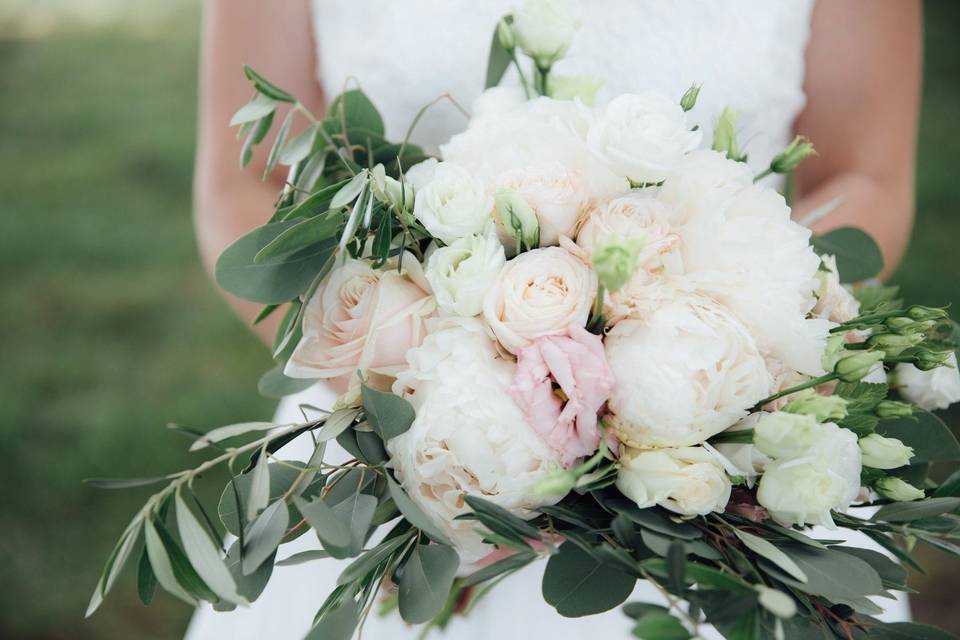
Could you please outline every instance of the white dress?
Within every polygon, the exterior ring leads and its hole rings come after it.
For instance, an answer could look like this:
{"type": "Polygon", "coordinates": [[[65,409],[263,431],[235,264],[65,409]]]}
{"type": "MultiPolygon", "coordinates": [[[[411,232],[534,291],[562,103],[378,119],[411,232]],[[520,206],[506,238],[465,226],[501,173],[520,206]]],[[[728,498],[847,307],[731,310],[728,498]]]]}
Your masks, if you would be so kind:
{"type": "MultiPolygon", "coordinates": [[[[811,0],[592,0],[578,6],[582,23],[568,56],[557,65],[558,74],[591,74],[606,81],[599,100],[620,93],[656,89],[678,98],[693,82],[704,85],[692,117],[710,134],[712,121],[727,104],[740,114],[739,130],[752,164],[759,170],[791,139],[793,120],[804,105],[803,56],[808,37],[811,0]]],[[[319,77],[329,100],[349,82],[358,82],[382,112],[389,139],[401,139],[418,109],[446,92],[468,107],[482,89],[488,46],[497,19],[518,3],[513,0],[313,0],[319,77]]],[[[441,637],[457,640],[517,640],[538,637],[559,640],[630,637],[630,621],[619,610],[581,619],[562,619],[540,596],[541,561],[511,576],[484,597],[467,618],[456,617],[441,637]]],[[[344,562],[324,560],[276,569],[264,593],[252,606],[229,613],[215,613],[208,605],[197,611],[186,634],[190,640],[282,640],[302,638],[316,611],[333,587],[344,562]]],[[[431,151],[467,124],[461,112],[443,102],[430,110],[414,134],[414,140],[431,151]]],[[[384,618],[372,613],[362,630],[366,640],[400,640],[416,638],[419,631],[406,626],[395,612],[384,618]]],[[[329,407],[334,396],[325,388],[317,387],[284,400],[278,409],[277,422],[300,420],[298,403],[329,407]]],[[[879,600],[887,620],[909,620],[909,606],[903,595],[897,600],[879,600]]],[[[308,534],[281,548],[278,558],[318,545],[314,537],[308,534]]],[[[657,591],[642,581],[628,601],[663,602],[657,591]]],[[[284,449],[285,458],[305,459],[311,452],[296,442],[284,449]]],[[[866,536],[853,535],[851,544],[878,549],[866,536]]],[[[837,539],[839,531],[820,531],[820,537],[837,539]]],[[[703,637],[720,638],[710,628],[703,637]]]]}

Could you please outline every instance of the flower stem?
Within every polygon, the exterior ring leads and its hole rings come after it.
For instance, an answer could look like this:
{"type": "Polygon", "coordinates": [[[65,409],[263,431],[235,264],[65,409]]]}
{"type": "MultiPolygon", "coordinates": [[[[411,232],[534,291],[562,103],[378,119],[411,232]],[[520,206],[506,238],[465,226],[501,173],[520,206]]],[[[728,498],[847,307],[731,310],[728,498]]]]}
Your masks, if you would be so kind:
{"type": "Polygon", "coordinates": [[[801,384],[783,390],[757,403],[751,410],[751,412],[760,410],[765,405],[773,401],[788,395],[814,387],[838,379],[837,373],[831,372],[813,379],[801,384]]]}

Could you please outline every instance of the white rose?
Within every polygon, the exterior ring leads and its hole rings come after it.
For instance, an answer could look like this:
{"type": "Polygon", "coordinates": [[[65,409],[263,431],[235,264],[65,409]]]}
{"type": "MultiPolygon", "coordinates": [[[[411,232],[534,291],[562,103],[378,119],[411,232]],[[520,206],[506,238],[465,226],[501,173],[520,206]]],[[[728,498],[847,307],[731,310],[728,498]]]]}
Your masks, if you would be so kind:
{"type": "Polygon", "coordinates": [[[392,375],[405,364],[405,354],[409,348],[419,345],[426,333],[425,318],[434,312],[435,306],[417,259],[407,254],[402,262],[405,271],[399,274],[396,268],[373,269],[367,262],[350,258],[341,266],[334,269],[305,305],[302,327],[303,335],[287,363],[284,372],[287,376],[299,378],[333,378],[359,371],[392,375]]]}
{"type": "Polygon", "coordinates": [[[616,387],[608,404],[615,416],[610,421],[618,438],[627,445],[636,447],[685,446],[699,443],[731,426],[747,415],[747,410],[768,394],[772,380],[752,338],[740,323],[722,307],[707,299],[696,296],[685,296],[668,302],[645,318],[623,320],[611,330],[605,342],[607,358],[616,380],[616,387]]]}
{"type": "Polygon", "coordinates": [[[824,318],[837,323],[842,323],[854,319],[859,313],[860,303],[840,282],[840,275],[836,263],[836,258],[832,255],[822,255],[821,259],[826,270],[818,270],[816,274],[819,285],[816,291],[817,302],[812,312],[818,317],[824,318]]]}
{"type": "Polygon", "coordinates": [[[482,311],[484,298],[495,282],[505,262],[504,248],[492,233],[482,235],[472,235],[461,238],[449,245],[435,249],[429,256],[424,274],[432,289],[437,305],[442,313],[467,317],[477,315],[482,311]]]}
{"type": "Polygon", "coordinates": [[[908,464],[914,453],[913,449],[903,444],[900,439],[885,437],[876,433],[872,433],[860,439],[859,444],[863,466],[879,469],[895,469],[908,464]]]}
{"type": "Polygon", "coordinates": [[[780,194],[764,186],[753,183],[749,168],[712,151],[697,151],[684,157],[667,178],[657,197],[673,206],[675,230],[681,238],[680,247],[683,273],[692,286],[729,308],[750,331],[764,355],[773,357],[792,370],[814,376],[824,373],[820,361],[831,324],[827,320],[807,317],[815,304],[816,274],[821,261],[810,245],[810,230],[792,221],[789,208],[780,194]]]}
{"type": "Polygon", "coordinates": [[[682,515],[705,515],[713,511],[722,512],[730,498],[732,484],[714,454],[701,447],[683,447],[652,450],[628,449],[621,455],[616,487],[642,509],[658,505],[682,515]]]}
{"type": "Polygon", "coordinates": [[[510,189],[519,193],[535,212],[539,223],[541,246],[557,245],[560,236],[573,237],[580,215],[587,202],[587,197],[584,180],[578,172],[569,170],[561,163],[554,161],[508,171],[500,175],[497,180],[497,188],[510,189]]]}
{"type": "Polygon", "coordinates": [[[758,502],[769,511],[772,517],[785,526],[818,524],[830,527],[834,526],[830,511],[843,503],[846,485],[843,478],[828,468],[808,458],[777,460],[768,464],[760,480],[757,495],[758,502]]]}
{"type": "Polygon", "coordinates": [[[952,404],[960,401],[960,372],[958,368],[956,354],[951,354],[946,362],[948,366],[938,367],[928,371],[923,371],[908,363],[898,364],[895,370],[895,378],[902,396],[908,400],[927,410],[946,409],[952,404]]]}
{"type": "Polygon", "coordinates": [[[584,326],[588,320],[597,285],[595,275],[583,262],[561,247],[549,247],[526,252],[507,262],[500,274],[497,282],[487,295],[484,304],[484,318],[501,344],[513,354],[540,336],[561,334],[571,325],[584,326]]]}
{"type": "MultiPolygon", "coordinates": [[[[484,232],[492,223],[493,198],[485,191],[484,184],[462,167],[448,162],[440,162],[435,165],[429,179],[416,191],[414,210],[414,215],[433,236],[448,244],[464,236],[484,232]]],[[[422,179],[415,174],[414,177],[418,183],[422,179]]]]}
{"type": "Polygon", "coordinates": [[[546,500],[535,496],[535,485],[560,468],[558,457],[529,426],[507,391],[513,376],[514,364],[499,358],[481,323],[473,318],[442,321],[421,346],[408,352],[409,367],[398,376],[393,392],[407,397],[416,408],[416,418],[409,431],[388,441],[386,445],[398,477],[408,494],[454,542],[464,563],[471,563],[487,555],[493,549],[481,541],[476,521],[454,520],[468,510],[463,495],[477,496],[496,504],[523,518],[533,517],[530,509],[559,500],[562,495],[546,500]]]}
{"type": "Polygon", "coordinates": [[[407,169],[404,175],[404,179],[408,183],[417,191],[429,182],[433,177],[439,162],[436,158],[429,158],[407,169]]]}
{"type": "Polygon", "coordinates": [[[622,94],[608,103],[600,119],[590,128],[587,138],[587,144],[594,153],[605,161],[616,174],[624,176],[637,183],[655,183],[663,180],[684,154],[694,149],[699,145],[702,135],[700,131],[692,131],[685,113],[678,103],[658,93],[647,92],[640,94],[622,94]]]}
{"type": "Polygon", "coordinates": [[[823,435],[823,430],[820,423],[812,416],[804,414],[797,414],[782,412],[763,414],[754,427],[754,444],[763,453],[772,457],[799,457],[809,452],[823,435]]]}
{"type": "Polygon", "coordinates": [[[520,8],[514,12],[513,30],[516,36],[517,43],[523,51],[536,60],[538,65],[543,68],[549,68],[554,62],[565,54],[569,47],[578,24],[571,11],[571,4],[569,0],[526,0],[520,8]]]}

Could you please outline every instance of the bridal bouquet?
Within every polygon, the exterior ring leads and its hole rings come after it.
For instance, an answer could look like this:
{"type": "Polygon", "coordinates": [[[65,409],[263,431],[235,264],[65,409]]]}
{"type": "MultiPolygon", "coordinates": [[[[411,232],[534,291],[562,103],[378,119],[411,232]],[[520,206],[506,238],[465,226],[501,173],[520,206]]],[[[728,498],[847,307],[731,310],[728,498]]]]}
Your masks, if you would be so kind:
{"type": "Polygon", "coordinates": [[[814,148],[800,136],[755,176],[746,163],[730,110],[718,115],[711,141],[688,116],[700,89],[682,95],[627,94],[593,107],[598,82],[550,73],[577,28],[561,2],[532,0],[496,25],[483,96],[474,104],[464,131],[452,137],[433,159],[408,141],[387,142],[379,112],[359,88],[345,90],[319,119],[289,94],[247,67],[256,95],[233,119],[244,139],[242,165],[271,128],[279,106],[290,104],[266,163],[290,168],[270,221],[227,248],[216,267],[217,282],[233,295],[265,305],[258,320],[282,311],[272,370],[261,379],[260,392],[278,398],[322,381],[347,376],[350,388],[331,408],[302,405],[302,423],[243,423],[196,434],[191,450],[217,450],[199,467],[157,478],[92,481],[107,488],[166,483],[133,518],[108,560],[88,611],[92,614],[138,548],[140,596],[149,603],[157,585],[190,604],[205,599],[223,611],[255,601],[277,566],[353,557],[318,612],[308,638],[349,639],[374,606],[397,609],[406,622],[442,628],[510,573],[544,559],[542,597],[565,617],[596,614],[623,605],[640,579],[652,583],[667,605],[629,601],[623,609],[639,639],[688,638],[710,624],[728,638],[943,638],[932,626],[876,620],[892,591],[908,591],[905,568],[917,543],[960,557],[960,471],[938,484],[927,476],[932,461],[960,459],[958,441],[931,411],[960,399],[956,328],[943,309],[902,305],[894,288],[864,284],[881,270],[880,251],[862,231],[845,227],[814,238],[762,177],[790,173],[814,148]],[[193,484],[218,464],[231,472],[215,511],[195,497],[193,484]],[[814,525],[862,531],[888,554],[843,544],[814,525]],[[323,549],[290,555],[282,545],[301,535],[317,536],[323,549]],[[313,454],[306,460],[286,459],[283,448],[296,439],[309,441],[313,454]],[[349,453],[346,460],[324,456],[333,440],[349,453]],[[516,70],[516,86],[497,86],[509,67],[516,70]]]}

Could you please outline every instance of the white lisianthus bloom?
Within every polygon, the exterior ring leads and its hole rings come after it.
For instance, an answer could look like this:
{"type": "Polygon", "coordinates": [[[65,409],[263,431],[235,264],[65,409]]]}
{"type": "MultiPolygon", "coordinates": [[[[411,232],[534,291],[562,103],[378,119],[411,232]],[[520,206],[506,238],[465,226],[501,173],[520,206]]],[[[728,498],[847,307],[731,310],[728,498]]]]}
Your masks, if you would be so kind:
{"type": "Polygon", "coordinates": [[[784,412],[775,412],[763,415],[758,421],[754,428],[754,444],[763,453],[772,457],[799,457],[807,453],[818,441],[822,436],[821,424],[812,416],[804,414],[796,414],[784,412]]]}
{"type": "Polygon", "coordinates": [[[505,261],[504,248],[493,233],[464,236],[449,245],[435,249],[428,257],[425,276],[431,287],[439,310],[442,314],[470,317],[481,313],[485,296],[496,281],[505,261]]]}
{"type": "MultiPolygon", "coordinates": [[[[463,167],[447,162],[440,162],[433,166],[432,175],[417,189],[413,214],[434,237],[448,244],[464,236],[484,232],[492,223],[493,198],[485,191],[484,184],[463,167]]],[[[414,173],[415,181],[420,182],[422,178],[414,173]]]]}
{"type": "Polygon", "coordinates": [[[947,366],[938,367],[928,371],[923,371],[908,363],[901,363],[895,368],[894,373],[897,385],[902,396],[908,400],[927,410],[946,409],[952,404],[960,401],[960,372],[955,354],[951,354],[946,362],[947,366]]]}
{"type": "Polygon", "coordinates": [[[415,191],[419,190],[432,179],[439,162],[436,158],[429,158],[414,165],[405,171],[404,177],[405,181],[411,185],[415,191]]]}
{"type": "Polygon", "coordinates": [[[564,55],[569,47],[578,24],[572,12],[570,0],[526,0],[514,13],[513,30],[520,48],[535,60],[540,67],[547,68],[564,55]]]}
{"type": "Polygon", "coordinates": [[[705,515],[712,512],[722,512],[730,498],[731,483],[722,466],[714,455],[702,447],[682,447],[651,450],[627,449],[621,455],[616,487],[642,509],[657,505],[682,515],[705,515]]]}
{"type": "Polygon", "coordinates": [[[585,184],[579,173],[568,169],[561,163],[554,161],[508,171],[500,175],[497,180],[497,189],[509,189],[519,193],[535,212],[540,227],[540,246],[557,245],[560,236],[572,237],[587,200],[585,184]]]}
{"type": "Polygon", "coordinates": [[[508,261],[500,273],[496,284],[490,289],[484,302],[483,316],[494,334],[506,350],[515,353],[539,337],[564,333],[571,324],[581,327],[586,324],[597,288],[596,276],[587,265],[564,248],[558,247],[547,247],[526,252],[508,261]]]}
{"type": "Polygon", "coordinates": [[[663,180],[685,154],[697,148],[703,134],[699,131],[692,131],[685,112],[678,103],[657,92],[646,92],[639,94],[623,94],[610,101],[606,106],[601,117],[591,126],[587,138],[587,143],[591,151],[606,162],[613,172],[637,183],[655,183],[663,180]]]}
{"type": "Polygon", "coordinates": [[[753,339],[740,323],[720,305],[700,296],[685,296],[668,302],[643,319],[628,319],[619,323],[610,331],[605,342],[607,358],[616,380],[616,387],[608,405],[614,415],[608,420],[618,438],[628,446],[644,448],[698,444],[746,417],[748,409],[768,394],[772,381],[753,339]]]}
{"type": "Polygon", "coordinates": [[[386,442],[392,464],[408,496],[453,540],[465,565],[485,557],[493,548],[483,543],[475,522],[454,519],[469,510],[462,498],[467,494],[484,498],[525,519],[533,516],[529,509],[558,501],[562,496],[536,498],[535,485],[560,468],[558,456],[530,428],[508,392],[516,365],[499,357],[481,322],[471,319],[442,320],[420,347],[408,351],[408,368],[398,375],[393,392],[408,398],[417,412],[410,430],[386,442]]]}
{"type": "Polygon", "coordinates": [[[908,464],[914,453],[912,448],[904,445],[902,441],[896,438],[885,437],[879,434],[873,433],[860,439],[859,444],[863,466],[879,469],[895,469],[908,464]]]}
{"type": "Polygon", "coordinates": [[[816,274],[821,261],[810,245],[810,230],[792,221],[789,208],[780,194],[764,186],[753,183],[749,168],[712,151],[697,151],[685,156],[667,178],[658,196],[673,207],[675,229],[681,239],[680,252],[684,276],[697,289],[729,308],[747,327],[765,356],[771,356],[792,370],[815,376],[823,373],[820,360],[830,326],[828,320],[806,317],[815,305],[816,274]]]}
{"type": "Polygon", "coordinates": [[[846,322],[856,317],[859,313],[860,303],[848,290],[841,285],[839,272],[836,262],[836,257],[832,255],[824,255],[820,257],[826,270],[818,270],[816,275],[819,285],[815,292],[817,299],[813,312],[817,317],[822,318],[838,323],[846,322]]]}
{"type": "Polygon", "coordinates": [[[847,485],[842,477],[825,466],[818,464],[810,458],[776,460],[768,464],[760,480],[757,492],[757,500],[775,520],[786,526],[797,524],[805,525],[817,524],[834,528],[830,511],[843,503],[847,485]]]}

